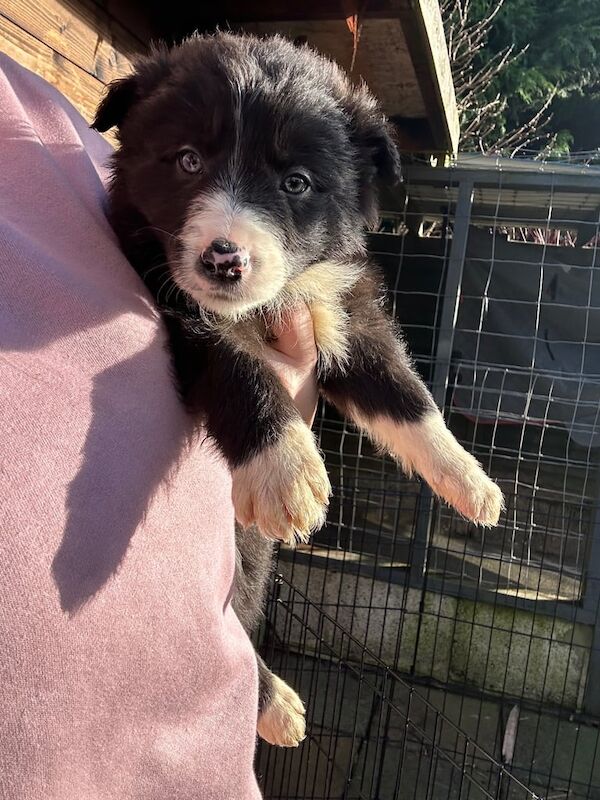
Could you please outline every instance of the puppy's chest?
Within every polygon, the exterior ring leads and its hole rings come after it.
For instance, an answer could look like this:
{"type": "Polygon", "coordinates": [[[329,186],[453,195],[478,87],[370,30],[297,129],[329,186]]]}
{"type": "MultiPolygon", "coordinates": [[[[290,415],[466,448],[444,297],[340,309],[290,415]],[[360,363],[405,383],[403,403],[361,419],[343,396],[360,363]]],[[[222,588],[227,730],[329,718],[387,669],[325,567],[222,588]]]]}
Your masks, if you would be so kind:
{"type": "Polygon", "coordinates": [[[334,363],[341,367],[347,362],[349,354],[349,315],[347,309],[347,300],[356,282],[362,273],[362,266],[355,265],[345,268],[341,276],[338,267],[323,263],[312,267],[288,283],[275,304],[265,312],[239,322],[227,332],[227,336],[235,348],[244,350],[261,359],[269,339],[268,320],[275,320],[294,307],[304,303],[309,307],[312,316],[315,339],[322,366],[327,369],[334,363]]]}

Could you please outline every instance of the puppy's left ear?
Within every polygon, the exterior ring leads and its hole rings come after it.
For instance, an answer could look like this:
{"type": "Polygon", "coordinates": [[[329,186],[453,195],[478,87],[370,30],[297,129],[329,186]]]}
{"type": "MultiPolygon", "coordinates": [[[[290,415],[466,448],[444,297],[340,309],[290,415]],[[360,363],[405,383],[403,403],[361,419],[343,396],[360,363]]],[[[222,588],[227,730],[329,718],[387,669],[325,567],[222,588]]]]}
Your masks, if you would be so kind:
{"type": "Polygon", "coordinates": [[[393,186],[403,181],[400,155],[394,137],[391,123],[381,114],[377,114],[364,124],[360,136],[360,145],[364,153],[369,156],[378,179],[386,185],[393,186]]]}
{"type": "Polygon", "coordinates": [[[352,137],[358,147],[363,158],[363,166],[375,173],[376,177],[389,186],[402,181],[401,162],[399,152],[394,138],[392,125],[381,111],[377,102],[365,85],[354,88],[350,100],[349,110],[353,126],[352,137]]]}
{"type": "Polygon", "coordinates": [[[113,127],[121,127],[127,113],[139,97],[138,84],[138,78],[135,74],[128,77],[116,80],[109,84],[108,91],[98,107],[95,118],[91,126],[95,130],[103,133],[113,127]]]}
{"type": "Polygon", "coordinates": [[[374,161],[377,169],[378,175],[384,183],[393,186],[403,181],[402,169],[400,156],[393,132],[391,123],[387,119],[382,122],[378,135],[373,138],[374,161]]]}
{"type": "Polygon", "coordinates": [[[361,189],[360,194],[360,204],[362,213],[368,226],[372,227],[377,224],[378,217],[377,200],[377,182],[391,187],[402,181],[401,160],[394,136],[392,125],[381,111],[375,99],[365,85],[353,88],[346,105],[351,124],[351,137],[357,149],[359,164],[361,189]]]}

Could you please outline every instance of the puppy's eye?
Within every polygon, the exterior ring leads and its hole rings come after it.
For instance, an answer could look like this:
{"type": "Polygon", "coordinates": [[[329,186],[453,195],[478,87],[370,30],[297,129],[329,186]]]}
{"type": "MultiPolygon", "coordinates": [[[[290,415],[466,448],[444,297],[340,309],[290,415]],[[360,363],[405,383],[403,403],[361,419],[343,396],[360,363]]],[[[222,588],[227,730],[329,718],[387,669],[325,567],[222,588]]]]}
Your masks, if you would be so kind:
{"type": "Polygon", "coordinates": [[[188,149],[181,151],[178,155],[178,162],[181,168],[186,172],[192,174],[197,173],[201,170],[202,164],[200,156],[195,151],[188,149]]]}
{"type": "Polygon", "coordinates": [[[310,187],[310,181],[305,175],[298,173],[294,173],[287,176],[282,183],[283,190],[291,194],[301,194],[307,191],[310,187]]]}

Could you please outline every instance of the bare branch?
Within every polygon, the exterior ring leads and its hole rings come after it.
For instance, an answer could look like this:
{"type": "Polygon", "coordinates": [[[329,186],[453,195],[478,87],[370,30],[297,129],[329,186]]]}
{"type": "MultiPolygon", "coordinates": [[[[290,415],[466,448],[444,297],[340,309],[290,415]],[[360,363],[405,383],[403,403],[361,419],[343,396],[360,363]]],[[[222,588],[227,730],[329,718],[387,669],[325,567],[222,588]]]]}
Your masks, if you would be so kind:
{"type": "Polygon", "coordinates": [[[441,0],[440,5],[450,57],[457,104],[461,120],[461,150],[478,149],[482,152],[507,152],[514,155],[535,142],[546,141],[546,148],[550,143],[550,134],[540,133],[548,124],[551,118],[547,112],[554,98],[555,92],[535,111],[527,122],[513,130],[498,133],[498,121],[507,107],[508,99],[498,95],[490,99],[489,92],[496,78],[522,57],[528,46],[516,52],[513,44],[490,56],[483,67],[478,68],[478,57],[487,45],[493,21],[504,5],[505,0],[489,0],[489,5],[482,18],[476,18],[470,0],[441,0]]]}

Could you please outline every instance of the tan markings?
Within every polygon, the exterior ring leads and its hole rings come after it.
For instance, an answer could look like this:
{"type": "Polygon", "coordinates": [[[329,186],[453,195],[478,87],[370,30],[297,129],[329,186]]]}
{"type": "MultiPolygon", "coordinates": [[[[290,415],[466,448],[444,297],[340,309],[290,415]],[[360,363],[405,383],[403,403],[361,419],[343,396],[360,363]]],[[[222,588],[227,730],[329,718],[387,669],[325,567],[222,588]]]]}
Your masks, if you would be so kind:
{"type": "MultiPolygon", "coordinates": [[[[324,368],[330,366],[332,362],[343,369],[348,359],[348,318],[344,308],[343,298],[357,281],[364,268],[362,263],[340,265],[329,262],[321,262],[312,266],[278,290],[275,296],[260,307],[232,307],[225,311],[203,311],[201,298],[197,297],[204,324],[228,342],[233,348],[260,358],[264,351],[267,320],[271,324],[278,322],[285,311],[301,303],[307,303],[313,317],[316,342],[324,368]]],[[[181,286],[183,277],[180,272],[176,280],[181,286]]],[[[188,293],[193,294],[192,290],[188,288],[188,293]]]]}
{"type": "Polygon", "coordinates": [[[347,329],[347,316],[341,307],[314,302],[310,306],[316,344],[325,369],[333,363],[343,366],[347,363],[349,357],[347,329]]]}
{"type": "Polygon", "coordinates": [[[270,744],[285,747],[297,747],[305,737],[305,709],[298,695],[279,677],[273,675],[273,689],[274,693],[270,703],[259,715],[257,729],[259,736],[270,744]]]}
{"type": "Polygon", "coordinates": [[[352,288],[362,274],[364,267],[363,263],[345,264],[339,264],[327,261],[323,261],[311,266],[289,281],[282,293],[282,298],[284,302],[304,300],[310,304],[311,301],[321,301],[329,304],[339,300],[352,288]]]}
{"type": "Polygon", "coordinates": [[[363,271],[363,264],[359,263],[341,265],[325,261],[312,266],[288,283],[276,300],[277,307],[271,313],[296,305],[302,301],[310,307],[314,325],[316,343],[325,367],[335,361],[341,367],[348,361],[348,318],[344,309],[343,298],[356,283],[363,271]]]}
{"type": "Polygon", "coordinates": [[[387,417],[380,417],[368,420],[353,408],[351,412],[353,419],[373,439],[398,459],[408,474],[415,472],[422,476],[436,494],[442,498],[468,519],[485,527],[496,525],[504,505],[501,490],[485,473],[475,458],[462,447],[447,428],[439,411],[431,411],[419,422],[398,423],[387,417]]]}
{"type": "Polygon", "coordinates": [[[246,528],[254,523],[267,538],[282,540],[292,545],[295,541],[307,542],[313,531],[319,529],[324,524],[331,488],[325,467],[310,429],[299,419],[288,424],[284,432],[276,443],[265,448],[256,456],[232,472],[232,495],[237,521],[246,528]]]}

